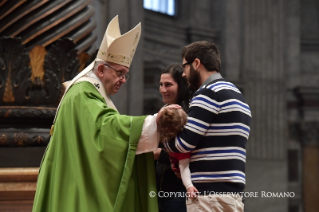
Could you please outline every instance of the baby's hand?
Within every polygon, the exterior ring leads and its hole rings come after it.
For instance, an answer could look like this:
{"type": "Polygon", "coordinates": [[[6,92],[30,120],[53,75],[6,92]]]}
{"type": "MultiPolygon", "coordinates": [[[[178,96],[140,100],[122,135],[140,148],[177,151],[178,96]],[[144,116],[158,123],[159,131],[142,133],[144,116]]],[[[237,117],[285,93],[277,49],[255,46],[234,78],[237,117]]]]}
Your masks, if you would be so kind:
{"type": "Polygon", "coordinates": [[[187,196],[192,199],[196,198],[197,196],[198,190],[193,186],[187,189],[187,196]]]}

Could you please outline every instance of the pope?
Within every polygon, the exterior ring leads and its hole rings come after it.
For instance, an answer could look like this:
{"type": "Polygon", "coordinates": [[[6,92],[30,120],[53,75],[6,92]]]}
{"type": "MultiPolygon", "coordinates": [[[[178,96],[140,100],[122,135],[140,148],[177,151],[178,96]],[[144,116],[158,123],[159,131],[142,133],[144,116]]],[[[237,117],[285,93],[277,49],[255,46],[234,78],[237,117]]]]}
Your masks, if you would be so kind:
{"type": "Polygon", "coordinates": [[[141,23],[121,36],[117,15],[109,24],[95,60],[69,83],[57,111],[51,130],[51,138],[41,163],[33,208],[33,212],[65,211],[69,212],[106,211],[157,211],[157,199],[149,196],[150,191],[156,191],[154,164],[152,151],[158,147],[158,137],[156,115],[144,116],[126,116],[119,113],[109,96],[117,93],[122,84],[126,83],[129,78],[128,72],[141,34],[141,23]]]}

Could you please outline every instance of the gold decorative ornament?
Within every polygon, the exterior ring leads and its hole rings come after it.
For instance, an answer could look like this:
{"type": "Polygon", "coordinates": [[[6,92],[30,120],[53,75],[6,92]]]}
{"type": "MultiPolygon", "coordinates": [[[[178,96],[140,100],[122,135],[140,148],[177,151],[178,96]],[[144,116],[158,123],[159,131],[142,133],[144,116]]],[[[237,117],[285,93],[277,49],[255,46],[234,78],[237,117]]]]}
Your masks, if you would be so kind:
{"type": "Polygon", "coordinates": [[[0,143],[2,146],[6,143],[7,139],[7,136],[3,134],[3,135],[0,136],[0,143]]]}
{"type": "Polygon", "coordinates": [[[16,142],[18,146],[24,146],[26,141],[27,141],[28,137],[28,135],[22,132],[18,133],[15,133],[14,136],[14,142],[16,142]]]}

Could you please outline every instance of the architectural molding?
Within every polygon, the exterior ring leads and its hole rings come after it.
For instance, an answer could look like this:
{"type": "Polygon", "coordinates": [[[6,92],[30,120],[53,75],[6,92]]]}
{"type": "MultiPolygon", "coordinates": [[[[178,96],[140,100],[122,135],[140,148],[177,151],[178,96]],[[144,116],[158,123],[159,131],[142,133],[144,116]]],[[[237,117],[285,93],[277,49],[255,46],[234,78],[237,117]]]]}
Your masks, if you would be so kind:
{"type": "Polygon", "coordinates": [[[304,51],[319,51],[319,39],[302,39],[301,42],[301,50],[304,51]]]}
{"type": "Polygon", "coordinates": [[[37,180],[39,168],[0,168],[0,211],[31,211],[32,209],[33,201],[36,189],[37,180]]]}

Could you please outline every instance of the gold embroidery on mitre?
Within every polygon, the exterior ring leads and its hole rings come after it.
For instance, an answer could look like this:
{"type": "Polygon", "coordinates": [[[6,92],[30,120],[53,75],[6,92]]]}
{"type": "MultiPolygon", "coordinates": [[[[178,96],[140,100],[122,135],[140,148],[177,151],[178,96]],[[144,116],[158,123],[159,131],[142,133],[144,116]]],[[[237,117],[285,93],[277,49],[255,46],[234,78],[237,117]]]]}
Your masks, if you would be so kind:
{"type": "Polygon", "coordinates": [[[139,36],[139,32],[137,32],[135,36],[135,38],[133,42],[133,47],[131,51],[130,57],[130,61],[132,61],[135,51],[138,41],[139,36]]]}
{"type": "Polygon", "coordinates": [[[119,55],[111,53],[109,53],[108,56],[109,60],[113,62],[119,62],[124,63],[129,65],[130,63],[130,61],[128,57],[123,55],[119,55]]]}

